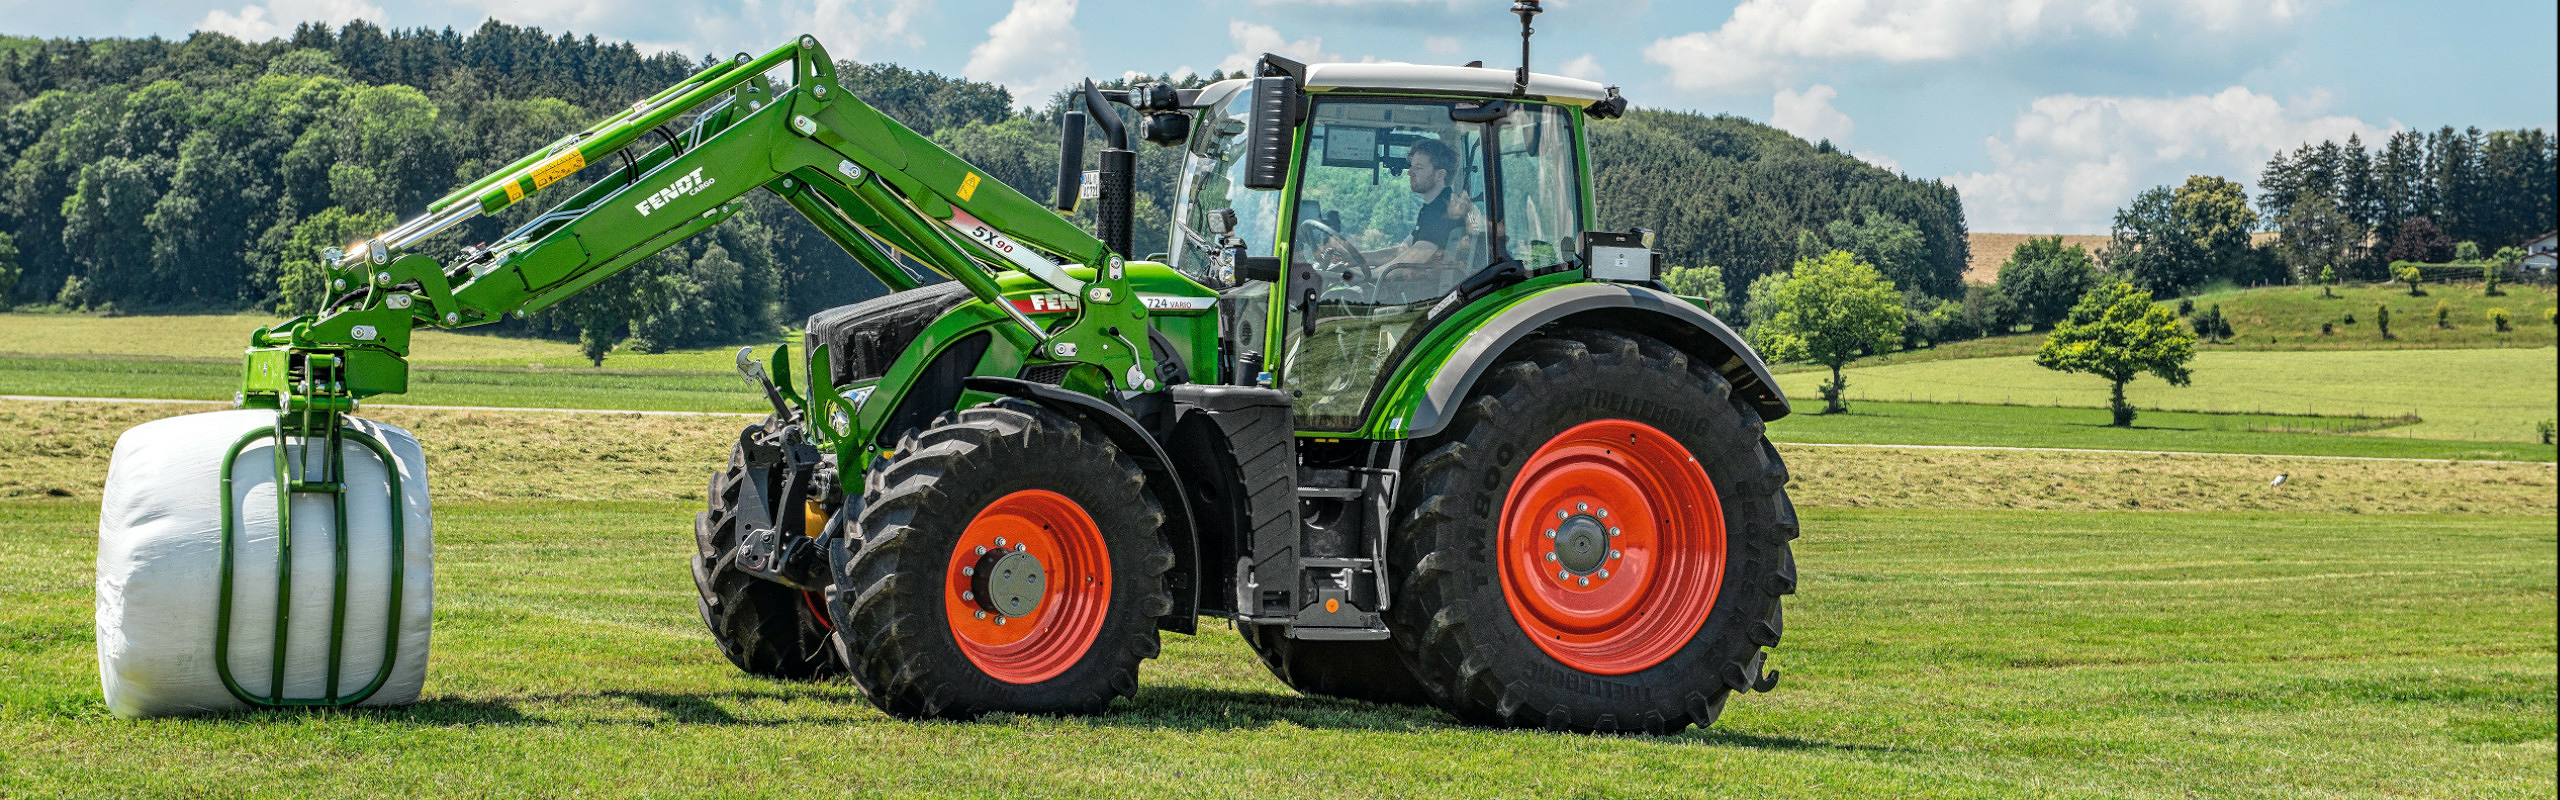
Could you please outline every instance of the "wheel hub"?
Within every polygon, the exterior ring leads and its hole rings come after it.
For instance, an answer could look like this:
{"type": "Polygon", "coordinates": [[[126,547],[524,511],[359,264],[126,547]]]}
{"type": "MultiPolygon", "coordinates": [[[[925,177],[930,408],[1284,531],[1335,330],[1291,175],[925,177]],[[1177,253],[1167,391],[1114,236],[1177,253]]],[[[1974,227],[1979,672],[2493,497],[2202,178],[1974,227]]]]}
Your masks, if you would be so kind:
{"type": "Polygon", "coordinates": [[[1573,514],[1557,526],[1551,552],[1558,567],[1564,572],[1579,576],[1592,575],[1604,567],[1611,556],[1608,528],[1601,520],[1591,514],[1573,514]]]}
{"type": "Polygon", "coordinates": [[[1025,617],[1037,610],[1045,593],[1046,569],[1038,558],[1022,550],[997,550],[980,557],[971,588],[979,606],[990,613],[1011,617],[1025,617]]]}

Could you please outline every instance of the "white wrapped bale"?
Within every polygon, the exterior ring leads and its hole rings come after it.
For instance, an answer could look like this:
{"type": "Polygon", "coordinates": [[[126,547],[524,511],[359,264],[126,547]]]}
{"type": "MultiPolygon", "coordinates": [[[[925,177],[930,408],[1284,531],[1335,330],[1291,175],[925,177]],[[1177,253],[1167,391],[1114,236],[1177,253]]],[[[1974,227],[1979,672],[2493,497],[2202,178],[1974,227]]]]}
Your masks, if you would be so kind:
{"type": "MultiPolygon", "coordinates": [[[[134,718],[248,708],[226,688],[214,662],[223,542],[222,463],[226,451],[248,433],[277,423],[273,411],[238,410],[163,418],[131,428],[117,441],[104,491],[97,562],[96,629],[101,679],[108,708],[119,716],[134,718]]],[[[395,426],[349,417],[348,426],[370,433],[387,447],[398,474],[401,508],[392,510],[386,465],[371,449],[350,437],[343,442],[348,529],[345,615],[339,660],[341,697],[360,692],[380,671],[387,637],[397,635],[393,669],[364,706],[408,704],[419,697],[428,660],[432,595],[432,525],[422,451],[413,435],[395,426]],[[391,521],[396,512],[404,522],[400,580],[392,584],[391,521]],[[399,597],[397,631],[392,630],[389,603],[399,597]]],[[[230,464],[235,531],[228,661],[232,678],[251,696],[269,696],[273,672],[278,582],[277,491],[271,435],[249,443],[230,464]]],[[[312,699],[326,696],[338,532],[332,494],[303,492],[293,496],[289,609],[283,698],[312,699]]],[[[286,449],[289,457],[306,449],[298,442],[286,449]]]]}

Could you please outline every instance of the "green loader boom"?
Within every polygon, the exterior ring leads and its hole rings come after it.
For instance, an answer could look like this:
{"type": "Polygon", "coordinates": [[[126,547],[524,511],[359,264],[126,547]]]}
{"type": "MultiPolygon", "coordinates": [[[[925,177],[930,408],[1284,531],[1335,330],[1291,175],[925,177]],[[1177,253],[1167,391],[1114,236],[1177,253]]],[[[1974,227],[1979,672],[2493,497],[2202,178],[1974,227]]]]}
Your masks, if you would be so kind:
{"type": "Polygon", "coordinates": [[[1137,392],[1158,388],[1140,365],[1152,363],[1147,337],[1119,333],[1144,330],[1147,311],[1129,284],[1125,259],[1063,217],[975,168],[841,89],[826,49],[810,36],[757,57],[742,53],[429,204],[426,214],[373,238],[324,254],[331,300],[326,310],[253,333],[240,392],[241,404],[296,413],[349,411],[357,399],[405,391],[411,332],[419,327],[460,328],[547,308],[741,211],[745,194],[762,187],[778,194],[893,290],[915,288],[915,280],[893,262],[892,250],[955,280],[977,298],[1013,318],[998,334],[1041,361],[1093,366],[1103,389],[1137,392]],[[618,166],[505,237],[446,263],[408,249],[455,224],[519,204],[571,175],[618,166]],[[997,276],[1018,271],[1052,291],[1080,299],[1065,318],[1041,324],[1000,300],[997,276]],[[653,133],[662,142],[629,155],[653,133]]]}

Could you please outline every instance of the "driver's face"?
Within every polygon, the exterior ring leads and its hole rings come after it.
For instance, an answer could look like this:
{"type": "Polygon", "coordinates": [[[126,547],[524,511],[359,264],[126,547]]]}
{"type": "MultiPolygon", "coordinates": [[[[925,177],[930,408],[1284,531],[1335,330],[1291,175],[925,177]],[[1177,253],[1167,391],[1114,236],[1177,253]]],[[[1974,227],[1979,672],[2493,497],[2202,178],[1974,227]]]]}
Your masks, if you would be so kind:
{"type": "Polygon", "coordinates": [[[1448,170],[1434,163],[1432,157],[1426,154],[1418,154],[1413,156],[1407,171],[1410,189],[1417,194],[1429,194],[1443,187],[1448,170]]]}

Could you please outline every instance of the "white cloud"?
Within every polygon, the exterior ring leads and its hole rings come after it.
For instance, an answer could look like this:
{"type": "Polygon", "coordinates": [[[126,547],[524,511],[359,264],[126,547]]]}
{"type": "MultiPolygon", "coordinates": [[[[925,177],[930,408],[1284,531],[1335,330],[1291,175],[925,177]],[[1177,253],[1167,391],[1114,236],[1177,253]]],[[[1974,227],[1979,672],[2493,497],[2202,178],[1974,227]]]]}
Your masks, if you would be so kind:
{"type": "Polygon", "coordinates": [[[2237,86],[2213,94],[2158,98],[2057,95],[2040,98],[2017,117],[2009,134],[1984,139],[1992,170],[1946,177],[1961,191],[1971,230],[2032,233],[2093,233],[2106,231],[2115,210],[2145,188],[2182,183],[2189,174],[2214,174],[2249,184],[2270,154],[2309,142],[2360,135],[2370,143],[2401,127],[2395,120],[2378,127],[2354,117],[2325,114],[2326,98],[2318,96],[2287,102],[2237,86]]]}
{"type": "Polygon", "coordinates": [[[1462,48],[1462,42],[1456,37],[1434,36],[1423,39],[1423,47],[1426,52],[1436,56],[1449,56],[1457,54],[1462,48]]]}
{"type": "Polygon", "coordinates": [[[970,78],[1001,84],[1012,93],[1018,103],[1036,103],[1086,74],[1083,40],[1073,23],[1077,0],[1016,0],[1010,12],[988,29],[989,39],[973,48],[962,73],[970,78]]]}
{"type": "Polygon", "coordinates": [[[1568,60],[1556,68],[1556,74],[1596,81],[1605,81],[1605,71],[1592,54],[1587,53],[1568,60]]]}
{"type": "Polygon", "coordinates": [[[1896,64],[1947,62],[1980,58],[1988,54],[2044,46],[2086,35],[2117,40],[2142,35],[2175,43],[2181,37],[2248,35],[2302,19],[2314,0],[1824,0],[1745,0],[1717,30],[1691,32],[1656,40],[1643,51],[1647,61],[1664,67],[1673,86],[1687,91],[1744,92],[1787,83],[1815,65],[1860,62],[1896,64]]]}
{"type": "Polygon", "coordinates": [[[1310,37],[1290,42],[1273,26],[1236,20],[1230,22],[1229,33],[1236,46],[1235,52],[1220,62],[1218,68],[1231,73],[1250,71],[1263,53],[1271,53],[1306,63],[1343,61],[1342,56],[1324,50],[1321,37],[1310,37]]]}
{"type": "Polygon", "coordinates": [[[1816,84],[1802,91],[1779,90],[1774,97],[1770,124],[1807,140],[1830,140],[1839,145],[1846,145],[1855,129],[1854,121],[1831,104],[1838,94],[1834,87],[1824,84],[1816,84]]]}
{"type": "Polygon", "coordinates": [[[248,42],[261,42],[290,35],[294,27],[304,22],[321,21],[336,26],[355,19],[386,20],[383,7],[358,0],[270,0],[266,3],[246,5],[234,12],[217,9],[208,12],[196,27],[201,30],[221,32],[248,42]]]}

